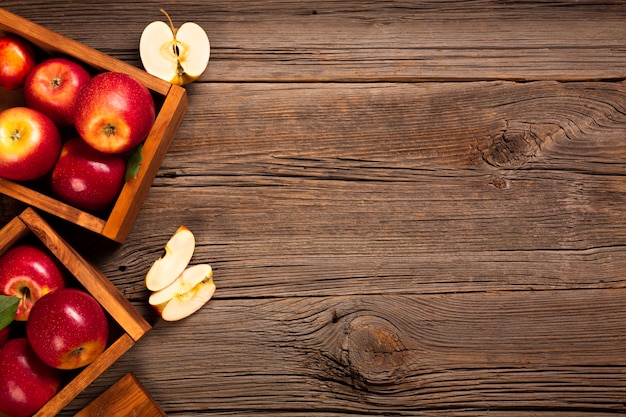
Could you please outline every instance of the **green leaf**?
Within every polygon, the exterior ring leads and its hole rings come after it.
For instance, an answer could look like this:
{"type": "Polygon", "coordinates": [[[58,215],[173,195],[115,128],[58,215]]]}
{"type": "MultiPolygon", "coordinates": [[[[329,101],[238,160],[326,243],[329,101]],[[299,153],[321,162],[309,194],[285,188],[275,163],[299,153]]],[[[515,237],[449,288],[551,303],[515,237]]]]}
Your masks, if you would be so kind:
{"type": "Polygon", "coordinates": [[[125,181],[136,178],[141,166],[141,162],[143,161],[143,154],[142,156],[143,145],[141,144],[135,148],[132,152],[127,162],[127,166],[126,170],[125,181]]]}
{"type": "Polygon", "coordinates": [[[1,330],[8,326],[14,319],[20,299],[16,297],[0,295],[0,330],[1,330]]]}

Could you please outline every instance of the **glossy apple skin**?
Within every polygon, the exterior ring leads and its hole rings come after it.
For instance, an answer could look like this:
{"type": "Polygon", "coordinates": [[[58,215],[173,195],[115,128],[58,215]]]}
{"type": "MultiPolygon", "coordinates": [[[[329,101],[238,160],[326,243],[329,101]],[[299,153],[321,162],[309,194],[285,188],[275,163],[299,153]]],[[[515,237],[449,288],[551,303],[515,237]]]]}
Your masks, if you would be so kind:
{"type": "Polygon", "coordinates": [[[58,198],[67,203],[78,208],[89,211],[99,211],[111,206],[119,194],[124,184],[126,167],[126,159],[120,155],[103,153],[92,148],[79,138],[73,138],[64,144],[59,158],[53,170],[51,178],[51,186],[58,198]]]}
{"type": "Polygon", "coordinates": [[[73,124],[74,104],[79,91],[91,78],[90,74],[80,63],[63,58],[50,58],[38,64],[28,75],[24,84],[24,98],[27,106],[43,113],[49,117],[59,126],[68,126],[73,124]]]}
{"type": "Polygon", "coordinates": [[[91,147],[105,153],[116,154],[127,152],[134,148],[145,139],[154,123],[156,112],[154,100],[148,89],[134,78],[126,74],[114,72],[104,72],[94,76],[79,93],[75,105],[74,123],[79,134],[91,147]]]}
{"type": "Polygon", "coordinates": [[[26,338],[16,338],[8,340],[0,350],[0,412],[12,417],[29,417],[37,411],[57,393],[61,385],[61,374],[59,370],[50,367],[41,361],[30,347],[26,338]]]}
{"type": "Polygon", "coordinates": [[[30,71],[34,68],[36,64],[34,51],[27,41],[12,35],[0,36],[0,87],[9,90],[14,90],[23,86],[26,78],[30,71]]]}
{"type": "Polygon", "coordinates": [[[13,107],[0,112],[0,177],[17,181],[28,181],[42,177],[51,171],[59,155],[62,145],[61,137],[58,128],[51,119],[40,112],[26,107],[13,107]]]}
{"type": "Polygon", "coordinates": [[[26,321],[34,304],[43,296],[56,289],[65,287],[64,275],[57,261],[44,249],[34,244],[19,244],[12,247],[0,257],[0,293],[9,296],[14,296],[20,299],[15,317],[16,321],[26,321]]]}
{"type": "Polygon", "coordinates": [[[62,288],[54,291],[44,296],[34,305],[26,326],[27,339],[38,357],[47,364],[55,368],[64,370],[81,368],[91,363],[105,350],[109,332],[107,318],[100,304],[89,294],[82,290],[74,288],[62,288]]]}

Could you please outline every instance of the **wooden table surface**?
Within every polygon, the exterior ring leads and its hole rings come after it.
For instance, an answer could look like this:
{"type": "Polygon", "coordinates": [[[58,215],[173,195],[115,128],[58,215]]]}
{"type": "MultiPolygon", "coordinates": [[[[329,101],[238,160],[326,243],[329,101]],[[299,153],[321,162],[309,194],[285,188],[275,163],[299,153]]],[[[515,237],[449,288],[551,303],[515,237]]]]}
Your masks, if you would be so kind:
{"type": "MultiPolygon", "coordinates": [[[[154,325],[154,329],[63,411],[70,416],[131,370],[168,415],[175,417],[225,415],[282,416],[414,415],[435,416],[610,416],[626,411],[626,1],[361,1],[174,1],[2,1],[3,8],[139,67],[138,40],[145,25],[163,18],[158,7],[165,7],[177,25],[193,20],[204,27],[212,42],[210,67],[199,81],[187,87],[189,108],[126,243],[118,245],[96,239],[80,248],[154,325]],[[192,263],[210,262],[218,289],[213,300],[193,316],[174,324],[157,320],[148,307],[143,277],[173,232],[182,223],[195,233],[198,245],[192,263]]],[[[18,213],[21,205],[2,196],[2,223],[18,213]]]]}

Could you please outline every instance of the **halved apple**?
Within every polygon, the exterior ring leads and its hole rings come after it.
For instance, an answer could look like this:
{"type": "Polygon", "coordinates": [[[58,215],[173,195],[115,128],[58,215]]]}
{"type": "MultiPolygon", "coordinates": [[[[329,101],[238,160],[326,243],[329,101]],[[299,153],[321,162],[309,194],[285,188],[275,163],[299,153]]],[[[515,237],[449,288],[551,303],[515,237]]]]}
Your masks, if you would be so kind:
{"type": "Polygon", "coordinates": [[[181,225],[172,236],[166,244],[164,248],[165,252],[164,256],[155,261],[146,275],[145,280],[145,284],[148,289],[152,291],[158,291],[163,289],[174,282],[187,267],[195,251],[195,238],[192,232],[186,226],[181,225]]]}
{"type": "Polygon", "coordinates": [[[174,282],[167,287],[159,291],[153,293],[149,298],[149,304],[154,307],[164,320],[169,321],[176,321],[187,317],[197,311],[209,301],[215,292],[216,287],[212,278],[213,275],[211,266],[207,264],[199,264],[187,268],[178,276],[174,282]]]}
{"type": "Polygon", "coordinates": [[[155,21],[146,26],[140,38],[139,49],[140,55],[144,68],[147,72],[173,84],[182,85],[188,84],[199,78],[207,68],[210,55],[210,42],[206,33],[198,24],[191,22],[184,23],[179,28],[175,28],[169,15],[161,8],[162,13],[168,18],[169,25],[161,21],[155,21]]]}

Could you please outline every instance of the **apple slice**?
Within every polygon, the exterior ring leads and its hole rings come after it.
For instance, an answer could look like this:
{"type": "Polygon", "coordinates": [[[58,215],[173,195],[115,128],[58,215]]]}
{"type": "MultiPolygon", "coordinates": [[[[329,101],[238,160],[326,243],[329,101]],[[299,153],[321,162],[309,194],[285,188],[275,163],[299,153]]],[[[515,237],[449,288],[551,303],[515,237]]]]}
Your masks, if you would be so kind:
{"type": "Polygon", "coordinates": [[[174,282],[178,277],[187,267],[192,257],[195,250],[195,238],[192,232],[182,224],[172,236],[166,244],[164,248],[165,252],[164,256],[155,261],[148,272],[145,279],[145,284],[148,289],[152,291],[158,291],[163,289],[174,282]]]}
{"type": "Polygon", "coordinates": [[[208,302],[213,295],[216,289],[212,276],[213,275],[211,266],[207,264],[199,264],[186,268],[177,278],[174,282],[167,287],[159,291],[153,293],[149,298],[149,304],[153,306],[165,321],[176,321],[187,317],[197,311],[208,302]]]}
{"type": "Polygon", "coordinates": [[[140,38],[139,49],[140,55],[144,68],[147,72],[173,84],[184,85],[193,82],[203,74],[208,65],[210,54],[210,42],[206,33],[198,24],[191,22],[184,23],[179,28],[175,28],[169,15],[161,8],[162,13],[168,18],[169,25],[162,21],[155,21],[146,26],[140,38]]]}

